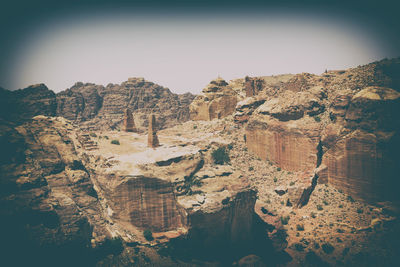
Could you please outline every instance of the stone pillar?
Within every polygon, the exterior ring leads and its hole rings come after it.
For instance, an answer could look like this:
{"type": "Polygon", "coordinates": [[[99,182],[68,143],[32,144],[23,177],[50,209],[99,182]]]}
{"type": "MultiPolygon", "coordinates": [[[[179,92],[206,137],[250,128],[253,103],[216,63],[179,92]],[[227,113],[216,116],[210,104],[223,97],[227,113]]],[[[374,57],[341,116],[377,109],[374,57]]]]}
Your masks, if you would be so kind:
{"type": "Polygon", "coordinates": [[[130,110],[127,108],[126,110],[125,108],[124,114],[123,131],[128,132],[137,132],[134,121],[133,116],[130,110]]]}
{"type": "Polygon", "coordinates": [[[159,143],[156,130],[156,122],[155,115],[150,115],[149,118],[148,139],[148,147],[150,147],[154,148],[160,145],[159,144],[159,143]]]}

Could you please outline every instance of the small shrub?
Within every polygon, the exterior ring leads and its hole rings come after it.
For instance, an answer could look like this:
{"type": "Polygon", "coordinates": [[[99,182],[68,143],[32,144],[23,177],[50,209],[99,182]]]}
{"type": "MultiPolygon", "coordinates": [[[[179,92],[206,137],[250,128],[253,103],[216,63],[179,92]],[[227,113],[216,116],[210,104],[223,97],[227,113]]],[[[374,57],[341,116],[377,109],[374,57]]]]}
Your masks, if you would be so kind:
{"type": "Polygon", "coordinates": [[[194,124],[193,129],[197,129],[197,125],[195,125],[194,124]]]}
{"type": "Polygon", "coordinates": [[[362,212],[363,214],[363,209],[359,208],[357,208],[357,213],[361,214],[362,212]]]}
{"type": "Polygon", "coordinates": [[[317,122],[320,122],[321,120],[322,119],[318,116],[314,116],[314,120],[317,122]]]}
{"type": "Polygon", "coordinates": [[[295,243],[294,246],[294,248],[298,251],[304,251],[305,246],[303,244],[299,243],[295,243]]]}
{"type": "Polygon", "coordinates": [[[248,141],[247,140],[246,135],[243,136],[244,142],[248,141]]]}
{"type": "Polygon", "coordinates": [[[277,178],[275,176],[273,180],[274,182],[275,184],[277,182],[277,178]]]}
{"type": "Polygon", "coordinates": [[[322,247],[321,245],[323,251],[327,254],[331,254],[334,250],[334,247],[329,243],[324,243],[323,245],[322,243],[322,247]]]}
{"type": "Polygon", "coordinates": [[[278,166],[277,171],[281,171],[281,168],[279,167],[278,166]]]}
{"type": "Polygon", "coordinates": [[[221,203],[224,205],[228,204],[230,200],[230,198],[228,197],[224,199],[223,199],[221,203]]]}
{"type": "Polygon", "coordinates": [[[261,207],[261,210],[263,214],[267,214],[268,212],[266,208],[265,207],[261,207]]]}
{"type": "Polygon", "coordinates": [[[81,170],[86,171],[86,169],[82,163],[81,161],[77,160],[73,160],[73,162],[71,168],[73,170],[81,170]]]}
{"type": "Polygon", "coordinates": [[[343,205],[341,204],[337,207],[342,208],[343,208],[343,205]]]}
{"type": "Polygon", "coordinates": [[[290,219],[290,216],[284,216],[280,218],[281,222],[283,225],[287,225],[290,219]]]}
{"type": "Polygon", "coordinates": [[[325,200],[323,200],[323,204],[327,206],[328,205],[330,204],[325,200]]]}
{"type": "Polygon", "coordinates": [[[337,228],[336,231],[338,233],[344,233],[344,230],[340,228],[337,228]]]}
{"type": "Polygon", "coordinates": [[[316,214],[313,212],[312,211],[310,215],[312,218],[316,218],[316,214]]]}
{"type": "Polygon", "coordinates": [[[214,161],[215,164],[223,165],[223,164],[231,162],[230,161],[229,155],[228,153],[225,148],[226,147],[219,147],[219,148],[213,151],[212,152],[212,157],[214,161]]]}
{"type": "Polygon", "coordinates": [[[230,144],[226,147],[230,150],[234,149],[233,148],[233,145],[231,144],[230,144]]]}
{"type": "Polygon", "coordinates": [[[93,133],[88,134],[92,137],[96,137],[98,136],[94,133],[93,133]]]}
{"type": "Polygon", "coordinates": [[[354,203],[354,199],[350,196],[348,196],[347,199],[349,202],[354,203]]]}
{"type": "Polygon", "coordinates": [[[111,144],[117,145],[121,145],[120,144],[119,140],[113,140],[112,139],[111,144]]]}
{"type": "Polygon", "coordinates": [[[290,186],[296,185],[295,184],[295,182],[293,180],[291,183],[290,181],[290,186]]]}
{"type": "Polygon", "coordinates": [[[296,227],[297,231],[304,231],[304,225],[302,224],[297,224],[296,227]]]}
{"type": "Polygon", "coordinates": [[[104,136],[104,138],[108,140],[110,138],[108,136],[104,136]]]}
{"type": "Polygon", "coordinates": [[[322,205],[318,204],[317,206],[317,210],[322,211],[320,210],[324,210],[323,209],[322,205]]]}
{"type": "Polygon", "coordinates": [[[152,230],[147,229],[145,231],[144,229],[143,236],[144,236],[146,240],[150,241],[154,240],[153,235],[151,231],[152,230]]]}
{"type": "Polygon", "coordinates": [[[248,169],[248,171],[253,171],[254,169],[253,165],[252,167],[251,165],[248,169]]]}

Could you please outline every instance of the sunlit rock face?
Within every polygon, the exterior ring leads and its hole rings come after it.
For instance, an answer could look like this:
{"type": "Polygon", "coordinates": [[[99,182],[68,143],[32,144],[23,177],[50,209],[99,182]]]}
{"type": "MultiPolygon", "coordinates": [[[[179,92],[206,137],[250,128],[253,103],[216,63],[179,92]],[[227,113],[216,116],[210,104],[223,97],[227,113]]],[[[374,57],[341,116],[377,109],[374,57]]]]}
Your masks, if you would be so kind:
{"type": "Polygon", "coordinates": [[[400,149],[399,135],[400,121],[397,115],[400,110],[400,93],[390,88],[378,87],[368,87],[355,94],[348,102],[344,116],[344,127],[340,132],[332,126],[326,130],[323,141],[327,149],[322,162],[328,167],[327,177],[329,183],[357,198],[373,201],[394,198],[396,194],[393,189],[399,182],[397,181],[399,166],[396,155],[400,149]]]}
{"type": "Polygon", "coordinates": [[[257,108],[254,114],[251,118],[246,128],[246,140],[248,148],[261,158],[272,162],[283,169],[290,171],[302,171],[310,173],[313,169],[317,167],[319,148],[321,124],[309,116],[313,115],[317,115],[324,111],[324,106],[323,102],[324,96],[322,88],[318,87],[310,91],[296,93],[289,91],[284,92],[281,96],[269,100],[257,108]]]}
{"type": "Polygon", "coordinates": [[[230,115],[234,112],[236,105],[238,101],[236,93],[228,84],[224,79],[218,78],[218,79],[211,81],[209,85],[205,88],[203,90],[201,95],[197,96],[190,106],[190,119],[195,120],[212,120],[216,118],[219,119],[230,115]]]}
{"type": "Polygon", "coordinates": [[[115,218],[132,224],[143,229],[149,229],[156,232],[161,232],[176,229],[183,226],[184,222],[182,214],[182,208],[180,211],[175,198],[173,185],[167,181],[155,178],[150,178],[142,176],[132,177],[128,176],[115,188],[110,196],[110,201],[113,211],[116,213],[115,218]]]}

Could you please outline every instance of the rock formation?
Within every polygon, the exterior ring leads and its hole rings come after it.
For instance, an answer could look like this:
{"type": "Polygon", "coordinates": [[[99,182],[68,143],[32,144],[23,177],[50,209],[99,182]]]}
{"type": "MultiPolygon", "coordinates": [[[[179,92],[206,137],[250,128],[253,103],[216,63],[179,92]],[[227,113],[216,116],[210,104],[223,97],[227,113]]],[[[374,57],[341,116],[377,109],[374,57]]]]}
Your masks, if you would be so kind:
{"type": "Polygon", "coordinates": [[[56,259],[62,266],[86,264],[92,264],[90,261],[92,239],[101,242],[107,237],[107,231],[103,228],[105,220],[101,212],[101,207],[88,172],[77,155],[72,140],[69,136],[72,127],[70,123],[61,118],[50,119],[43,116],[36,116],[30,123],[24,124],[14,129],[10,127],[7,132],[3,132],[0,138],[2,145],[1,156],[8,159],[1,162],[0,167],[2,175],[1,183],[0,212],[2,218],[0,228],[2,236],[2,247],[5,254],[4,262],[11,262],[17,266],[32,265],[50,266],[56,259]],[[18,252],[22,249],[25,253],[23,258],[18,252]],[[80,256],[72,258],[70,253],[80,256]]]}
{"type": "Polygon", "coordinates": [[[172,93],[168,89],[147,81],[142,78],[131,78],[120,84],[110,84],[106,86],[78,82],[70,88],[56,94],[47,88],[44,84],[34,85],[22,90],[12,91],[0,89],[0,107],[0,121],[16,123],[22,123],[36,115],[61,116],[80,124],[83,129],[90,130],[101,130],[122,129],[123,123],[124,108],[128,108],[135,113],[135,125],[137,129],[144,130],[148,123],[148,114],[153,113],[158,115],[158,124],[160,128],[169,127],[189,119],[189,105],[195,97],[189,93],[179,95],[172,93]]]}
{"type": "Polygon", "coordinates": [[[263,88],[264,82],[264,80],[259,78],[251,78],[247,76],[245,78],[245,87],[246,97],[249,97],[257,95],[263,88]]]}
{"type": "Polygon", "coordinates": [[[129,109],[125,109],[124,114],[123,127],[123,131],[128,132],[137,132],[136,125],[135,127],[134,119],[132,113],[129,109]]]}
{"type": "Polygon", "coordinates": [[[388,76],[370,76],[370,71],[393,69],[399,61],[375,63],[346,71],[324,73],[321,79],[314,75],[302,74],[292,78],[282,87],[287,91],[278,91],[275,96],[270,98],[254,110],[247,108],[245,103],[238,105],[235,117],[237,122],[248,122],[246,129],[247,147],[261,158],[268,160],[287,171],[302,171],[301,180],[303,184],[301,191],[292,190],[292,196],[297,194],[297,201],[304,192],[309,192],[317,178],[320,183],[327,182],[356,198],[371,201],[376,201],[394,198],[394,193],[390,188],[398,171],[393,159],[395,150],[399,149],[398,133],[400,123],[396,114],[400,111],[398,90],[376,86],[357,87],[374,84],[385,84],[396,85],[397,80],[388,76]],[[318,166],[318,174],[312,174],[318,166]]]}
{"type": "MultiPolygon", "coordinates": [[[[327,168],[326,177],[329,183],[356,198],[372,201],[377,201],[385,199],[393,199],[397,197],[393,186],[398,184],[396,176],[399,171],[399,165],[396,161],[396,155],[400,147],[399,135],[400,121],[397,115],[400,110],[400,93],[392,89],[381,87],[367,87],[356,94],[348,101],[345,109],[344,120],[340,120],[326,129],[323,134],[323,143],[326,149],[322,162],[327,168]]],[[[338,110],[335,105],[334,111],[338,110]]]]}
{"type": "Polygon", "coordinates": [[[212,120],[216,118],[219,119],[231,114],[232,114],[235,109],[238,100],[236,94],[224,79],[218,78],[218,79],[211,81],[209,85],[202,90],[202,95],[197,96],[190,106],[190,118],[193,120],[212,120]]]}
{"type": "Polygon", "coordinates": [[[159,141],[157,135],[157,126],[155,116],[154,114],[153,114],[149,116],[149,120],[148,135],[148,147],[154,148],[159,146],[159,141]]]}
{"type": "Polygon", "coordinates": [[[37,85],[32,85],[22,90],[10,91],[0,88],[0,121],[2,124],[6,122],[8,123],[19,124],[24,122],[37,115],[55,116],[57,107],[56,99],[56,95],[43,84],[35,84],[37,85]]]}

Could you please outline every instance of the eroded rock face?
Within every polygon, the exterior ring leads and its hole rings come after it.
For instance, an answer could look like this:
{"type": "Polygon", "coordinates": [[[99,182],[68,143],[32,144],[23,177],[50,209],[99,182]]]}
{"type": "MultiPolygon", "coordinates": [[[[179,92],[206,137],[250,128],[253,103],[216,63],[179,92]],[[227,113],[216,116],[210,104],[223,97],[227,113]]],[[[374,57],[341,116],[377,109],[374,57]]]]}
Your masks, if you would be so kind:
{"type": "Polygon", "coordinates": [[[185,224],[182,208],[179,207],[175,198],[173,185],[169,182],[161,179],[144,177],[145,176],[126,176],[123,180],[113,191],[110,197],[111,208],[115,214],[116,219],[130,223],[142,229],[149,229],[154,232],[163,232],[178,229],[185,224]]]}
{"type": "Polygon", "coordinates": [[[259,78],[251,78],[247,76],[245,78],[245,87],[246,97],[249,97],[257,95],[263,88],[264,84],[264,80],[259,78]]]}
{"type": "Polygon", "coordinates": [[[107,130],[122,129],[124,109],[128,108],[135,113],[136,128],[144,132],[148,125],[148,113],[157,114],[160,128],[170,127],[178,123],[189,120],[189,105],[194,98],[192,94],[188,93],[180,95],[172,93],[168,89],[147,81],[142,78],[131,78],[119,85],[115,84],[110,84],[105,87],[91,83],[83,83],[79,82],[70,88],[56,94],[50,90],[43,84],[33,85],[22,90],[12,91],[5,90],[0,88],[0,121],[10,123],[22,123],[36,115],[61,116],[79,124],[83,128],[87,130],[107,130]]]}
{"type": "Polygon", "coordinates": [[[56,99],[56,95],[43,84],[35,84],[37,85],[32,85],[24,89],[20,89],[15,91],[9,91],[0,88],[0,121],[3,125],[4,122],[10,122],[14,124],[19,124],[24,122],[37,115],[55,116],[57,107],[56,99]]]}
{"type": "Polygon", "coordinates": [[[148,114],[153,113],[157,114],[159,119],[159,126],[162,128],[171,126],[189,119],[189,105],[194,96],[188,93],[181,95],[174,94],[168,89],[147,81],[142,78],[131,78],[119,85],[115,84],[110,84],[105,87],[97,85],[77,83],[71,88],[57,94],[58,108],[60,116],[67,113],[66,118],[79,122],[82,127],[96,130],[100,129],[104,130],[117,129],[121,128],[124,111],[126,107],[135,113],[134,118],[137,128],[143,131],[148,125],[148,114]]]}
{"type": "Polygon", "coordinates": [[[264,160],[268,160],[280,167],[286,170],[293,171],[302,171],[310,173],[318,164],[318,158],[320,138],[321,125],[309,116],[320,114],[324,109],[324,105],[323,100],[325,95],[322,88],[313,88],[313,90],[295,93],[290,91],[284,92],[278,97],[267,101],[262,105],[257,108],[256,112],[250,119],[246,129],[246,140],[248,148],[264,160]]]}
{"type": "Polygon", "coordinates": [[[355,94],[350,100],[344,116],[344,127],[336,126],[327,127],[323,136],[323,142],[327,150],[323,158],[323,162],[327,167],[326,177],[329,183],[358,199],[373,201],[395,198],[393,186],[398,184],[396,177],[399,170],[398,163],[396,163],[396,151],[400,150],[398,133],[400,124],[399,118],[395,115],[400,111],[400,93],[388,88],[380,87],[368,87],[355,94]]]}
{"type": "Polygon", "coordinates": [[[218,79],[211,81],[207,87],[203,89],[202,95],[197,96],[190,106],[190,119],[195,120],[211,120],[216,118],[219,119],[224,117],[233,113],[235,109],[237,101],[237,95],[232,89],[226,82],[224,79],[218,78],[218,79]]]}
{"type": "MultiPolygon", "coordinates": [[[[92,238],[104,240],[106,231],[100,226],[104,220],[101,214],[97,196],[89,175],[76,153],[73,143],[69,135],[72,126],[62,118],[56,118],[50,119],[43,116],[36,116],[31,122],[10,130],[5,134],[8,143],[13,144],[8,148],[14,150],[17,156],[1,163],[0,168],[2,173],[0,203],[2,241],[8,244],[2,244],[2,248],[7,248],[7,257],[12,257],[12,262],[16,264],[27,262],[46,266],[55,259],[61,261],[60,265],[79,264],[89,264],[90,251],[92,238]],[[71,258],[71,252],[82,257],[79,263],[76,257],[71,258]],[[23,257],[17,256],[22,249],[25,253],[23,257]]],[[[6,149],[0,152],[6,155],[13,151],[6,149]]]]}
{"type": "Polygon", "coordinates": [[[332,93],[332,98],[329,97],[329,88],[314,87],[298,92],[286,91],[267,101],[263,105],[259,106],[249,120],[246,130],[247,147],[261,158],[270,161],[285,170],[303,172],[299,177],[300,182],[296,186],[289,190],[293,202],[301,206],[307,196],[312,192],[313,184],[316,179],[321,183],[329,183],[356,198],[371,201],[377,201],[394,197],[390,184],[396,184],[394,176],[398,169],[394,159],[395,151],[399,149],[398,133],[400,122],[398,118],[400,93],[390,88],[373,86],[357,91],[347,89],[332,93]]]}

